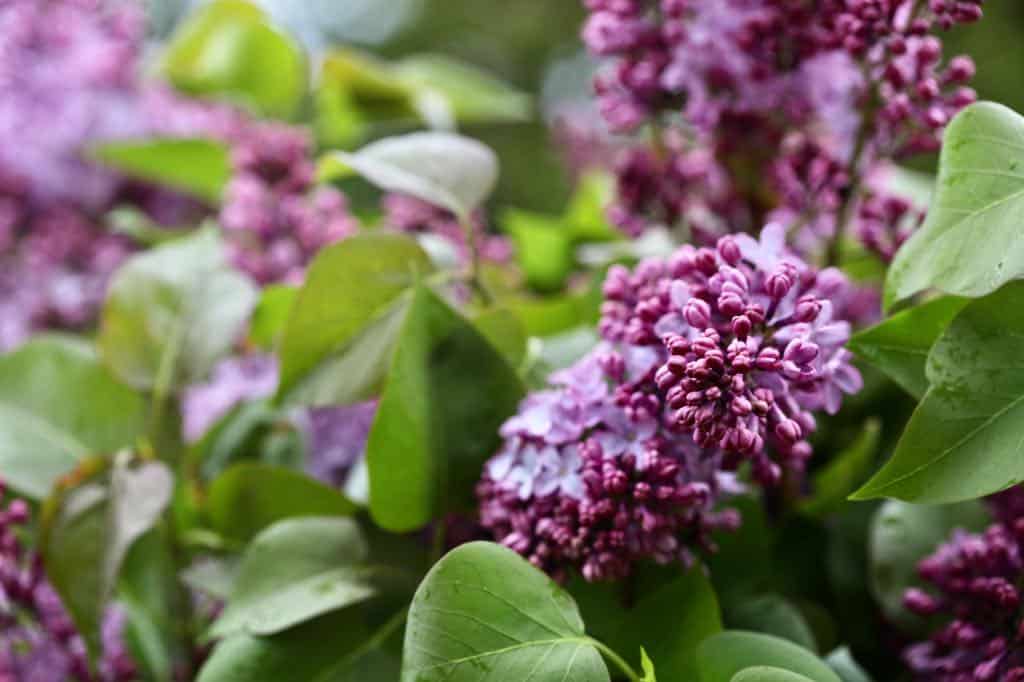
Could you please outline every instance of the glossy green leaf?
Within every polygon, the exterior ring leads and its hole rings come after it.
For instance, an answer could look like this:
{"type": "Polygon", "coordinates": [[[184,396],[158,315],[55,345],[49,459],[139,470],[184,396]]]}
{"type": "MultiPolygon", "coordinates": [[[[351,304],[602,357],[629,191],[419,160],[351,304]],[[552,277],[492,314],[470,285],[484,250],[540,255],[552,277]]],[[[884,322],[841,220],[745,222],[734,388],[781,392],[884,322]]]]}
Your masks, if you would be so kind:
{"type": "Polygon", "coordinates": [[[1021,353],[1020,339],[1024,333],[1024,309],[1020,305],[1024,283],[1014,283],[987,297],[973,302],[960,312],[934,346],[928,358],[927,373],[931,386],[909,421],[891,459],[853,498],[864,499],[885,496],[920,503],[943,503],[976,498],[993,493],[1024,480],[1024,459],[1020,458],[1024,434],[1024,357],[1021,353]]]}
{"type": "Polygon", "coordinates": [[[881,422],[874,417],[866,421],[854,442],[836,454],[830,462],[813,476],[813,494],[799,505],[801,510],[813,516],[822,516],[840,511],[845,503],[847,498],[867,477],[872,468],[879,446],[881,431],[881,422]]]}
{"type": "MultiPolygon", "coordinates": [[[[377,336],[360,346],[354,344],[360,334],[374,321],[379,325],[378,331],[387,337],[388,321],[396,318],[389,313],[403,292],[433,269],[428,257],[412,238],[388,234],[367,234],[351,238],[321,251],[308,269],[305,283],[297,295],[282,335],[279,355],[281,366],[279,397],[291,402],[314,404],[337,404],[348,401],[338,399],[353,394],[353,371],[379,365],[381,352],[386,355],[389,345],[377,336]],[[344,362],[357,349],[357,362],[344,362]],[[331,365],[340,363],[345,371],[331,371],[331,365]],[[315,375],[327,373],[327,378],[315,375]]],[[[364,383],[373,383],[369,377],[364,383]]]]}
{"type": "Polygon", "coordinates": [[[138,394],[122,384],[99,361],[90,345],[69,337],[45,336],[37,338],[13,352],[0,357],[0,477],[21,493],[37,499],[47,496],[57,478],[73,469],[78,461],[90,454],[109,453],[129,445],[146,429],[146,401],[138,394]]]}
{"type": "Polygon", "coordinates": [[[381,647],[385,642],[355,609],[346,609],[326,614],[272,636],[235,635],[220,642],[199,673],[196,682],[282,682],[286,680],[328,682],[362,682],[396,680],[398,675],[398,663],[381,647]]]}
{"type": "Polygon", "coordinates": [[[476,542],[457,547],[433,567],[416,592],[407,622],[401,682],[472,682],[487,679],[521,680],[530,679],[539,682],[609,682],[609,674],[596,647],[584,632],[584,625],[573,599],[545,575],[512,551],[491,543],[476,542]]]}
{"type": "Polygon", "coordinates": [[[487,199],[497,183],[499,166],[497,156],[488,147],[472,139],[451,133],[435,132],[419,132],[388,138],[374,142],[353,153],[333,152],[325,157],[320,174],[325,177],[357,173],[384,191],[406,194],[447,209],[459,216],[467,216],[487,199]]]}
{"type": "Polygon", "coordinates": [[[499,446],[498,427],[514,411],[524,390],[515,372],[477,330],[426,287],[417,286],[403,322],[367,446],[371,514],[381,527],[398,532],[418,529],[442,513],[469,505],[483,463],[499,446]]]}
{"type": "Polygon", "coordinates": [[[196,11],[178,30],[165,49],[161,65],[162,74],[175,86],[192,94],[217,96],[254,108],[261,113],[278,118],[289,118],[295,113],[306,91],[307,60],[296,43],[270,23],[259,8],[245,0],[216,0],[196,11]]]}
{"type": "Polygon", "coordinates": [[[735,675],[730,682],[814,682],[814,680],[803,675],[780,668],[765,666],[757,666],[742,670],[735,675]]]}
{"type": "Polygon", "coordinates": [[[267,287],[262,291],[259,302],[254,311],[249,332],[249,338],[260,347],[267,350],[275,348],[282,336],[296,298],[298,294],[298,288],[284,285],[272,285],[267,287]]]}
{"type": "Polygon", "coordinates": [[[223,612],[211,628],[211,636],[222,637],[242,632],[259,635],[274,634],[328,612],[365,601],[379,593],[374,581],[374,569],[366,565],[368,547],[355,521],[343,518],[314,517],[280,521],[255,538],[242,558],[230,596],[223,612]]]}
{"type": "Polygon", "coordinates": [[[868,539],[870,590],[889,620],[910,625],[918,621],[902,606],[905,590],[918,584],[917,563],[948,538],[952,529],[957,527],[969,530],[979,530],[987,525],[990,518],[981,504],[975,501],[943,506],[925,506],[890,500],[881,506],[873,517],[868,539]]]}
{"type": "Polygon", "coordinates": [[[329,516],[349,516],[355,513],[357,507],[337,490],[297,471],[258,463],[240,463],[228,469],[213,482],[207,495],[206,510],[212,528],[225,537],[244,542],[278,521],[292,517],[329,516]]]}
{"type": "Polygon", "coordinates": [[[472,319],[477,329],[505,359],[509,366],[516,368],[521,365],[526,355],[528,341],[525,329],[519,318],[509,309],[502,307],[497,307],[483,311],[472,319]]]}
{"type": "Polygon", "coordinates": [[[108,142],[93,147],[89,153],[92,158],[128,176],[183,192],[212,203],[218,202],[232,172],[229,151],[225,144],[212,140],[183,138],[179,139],[156,139],[108,142]]]}
{"type": "Polygon", "coordinates": [[[701,682],[731,682],[736,674],[748,668],[761,666],[776,667],[805,677],[816,682],[841,682],[837,675],[823,662],[805,648],[783,639],[763,634],[741,631],[727,631],[708,638],[697,648],[701,682]]]}
{"type": "Polygon", "coordinates": [[[771,594],[745,599],[728,611],[728,621],[730,626],[734,628],[767,634],[784,639],[799,645],[812,652],[818,649],[814,634],[801,613],[792,603],[780,595],[771,594]]]}
{"type": "Polygon", "coordinates": [[[121,379],[138,388],[151,390],[160,382],[175,388],[203,378],[216,362],[230,351],[243,328],[255,303],[257,292],[251,283],[227,264],[222,245],[215,231],[208,229],[194,235],[133,256],[113,275],[103,312],[98,344],[102,357],[121,379]]]}
{"type": "Polygon", "coordinates": [[[877,325],[854,335],[848,343],[848,348],[883,372],[918,400],[922,398],[929,386],[925,371],[928,354],[935,342],[967,302],[965,298],[945,296],[899,313],[877,325]]]}
{"type": "Polygon", "coordinates": [[[830,653],[826,659],[826,663],[837,673],[843,682],[872,682],[871,678],[860,666],[855,660],[847,647],[841,647],[830,653]]]}
{"type": "Polygon", "coordinates": [[[518,121],[528,120],[531,114],[531,104],[529,96],[481,70],[468,64],[440,55],[414,55],[397,62],[394,67],[395,75],[414,93],[431,92],[442,98],[457,121],[466,123],[485,122],[518,121]]]}
{"type": "Polygon", "coordinates": [[[702,568],[695,567],[682,576],[645,596],[623,618],[616,634],[611,640],[616,649],[631,655],[644,648],[655,664],[662,678],[666,680],[695,680],[697,676],[696,651],[701,641],[723,630],[718,602],[712,587],[702,568]],[[672,613],[670,618],[665,617],[665,613],[672,613]]]}
{"type": "Polygon", "coordinates": [[[1007,282],[1024,275],[1024,242],[1020,238],[1019,214],[1024,210],[1024,118],[1004,106],[989,102],[971,105],[955,117],[945,130],[936,192],[925,223],[899,250],[890,268],[886,283],[885,299],[887,307],[927,288],[935,288],[950,294],[973,297],[988,295],[1007,282]]]}

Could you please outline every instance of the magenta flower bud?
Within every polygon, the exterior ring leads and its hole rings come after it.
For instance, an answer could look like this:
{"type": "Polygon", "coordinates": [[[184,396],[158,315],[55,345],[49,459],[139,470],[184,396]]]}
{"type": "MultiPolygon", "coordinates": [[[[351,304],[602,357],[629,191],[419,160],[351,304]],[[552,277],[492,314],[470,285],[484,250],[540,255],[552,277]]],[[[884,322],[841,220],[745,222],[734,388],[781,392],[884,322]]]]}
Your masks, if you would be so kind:
{"type": "Polygon", "coordinates": [[[815,344],[807,342],[801,339],[794,339],[787,345],[783,355],[784,359],[795,363],[798,365],[805,365],[811,362],[817,358],[819,353],[819,347],[815,344]]]}
{"type": "Polygon", "coordinates": [[[788,419],[784,419],[775,426],[774,433],[780,440],[787,444],[793,444],[800,440],[802,433],[800,427],[795,421],[788,419]]]}
{"type": "Polygon", "coordinates": [[[694,298],[689,301],[683,310],[683,315],[689,325],[697,329],[705,329],[710,323],[710,318],[711,310],[709,304],[705,301],[694,298]]]}

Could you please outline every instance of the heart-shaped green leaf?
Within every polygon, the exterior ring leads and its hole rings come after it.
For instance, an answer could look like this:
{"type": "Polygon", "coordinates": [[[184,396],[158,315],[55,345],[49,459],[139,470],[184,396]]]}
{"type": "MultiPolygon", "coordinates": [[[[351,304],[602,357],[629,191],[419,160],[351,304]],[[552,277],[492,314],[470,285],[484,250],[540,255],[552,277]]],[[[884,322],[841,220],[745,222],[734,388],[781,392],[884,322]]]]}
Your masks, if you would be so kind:
{"type": "Polygon", "coordinates": [[[814,680],[803,675],[779,668],[766,666],[758,666],[745,669],[737,673],[731,680],[731,682],[815,682],[814,680]]]}
{"type": "Polygon", "coordinates": [[[582,620],[573,599],[545,575],[509,549],[490,543],[474,542],[455,549],[433,567],[416,592],[407,623],[401,682],[482,682],[485,678],[542,682],[608,682],[610,678],[599,651],[585,634],[582,620]]]}
{"type": "Polygon", "coordinates": [[[937,188],[926,222],[899,250],[888,272],[885,295],[887,307],[927,288],[936,288],[947,293],[971,297],[985,296],[1007,282],[1024,275],[1024,240],[1020,239],[1020,215],[1024,208],[1024,118],[1004,106],[988,101],[971,105],[955,117],[945,130],[937,188]]]}
{"type": "Polygon", "coordinates": [[[779,668],[805,677],[816,682],[841,682],[837,675],[822,661],[806,649],[786,640],[763,634],[740,631],[727,631],[708,638],[697,648],[701,682],[732,682],[736,674],[751,667],[765,666],[779,668]]]}

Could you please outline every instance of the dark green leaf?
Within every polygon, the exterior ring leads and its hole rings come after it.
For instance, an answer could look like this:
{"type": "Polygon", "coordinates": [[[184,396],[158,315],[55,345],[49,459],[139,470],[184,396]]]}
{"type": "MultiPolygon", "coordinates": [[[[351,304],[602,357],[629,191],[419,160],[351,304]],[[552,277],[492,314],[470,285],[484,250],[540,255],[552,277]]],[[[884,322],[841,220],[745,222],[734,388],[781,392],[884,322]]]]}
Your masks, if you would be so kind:
{"type": "Polygon", "coordinates": [[[270,24],[260,9],[245,0],[217,0],[200,9],[179,28],[165,50],[161,66],[164,75],[178,88],[193,94],[218,96],[251,107],[264,114],[278,118],[289,118],[295,113],[306,91],[307,62],[300,48],[285,34],[270,24]]]}
{"type": "Polygon", "coordinates": [[[945,130],[937,188],[926,222],[902,247],[891,265],[886,282],[885,300],[887,307],[920,291],[933,287],[951,294],[973,297],[988,295],[1010,280],[1024,276],[1024,257],[1018,216],[1024,208],[1024,118],[1004,106],[989,102],[971,105],[955,117],[945,130]]]}
{"type": "Polygon", "coordinates": [[[1024,434],[1024,358],[1019,340],[1024,336],[1024,307],[1020,306],[1024,283],[1014,283],[983,299],[972,302],[960,312],[934,346],[928,358],[927,373],[931,386],[909,421],[891,459],[853,498],[860,499],[888,496],[920,503],[943,503],[976,498],[999,491],[1024,479],[1024,459],[1020,458],[1024,434]]]}
{"type": "Polygon", "coordinates": [[[117,381],[99,361],[90,345],[69,337],[46,336],[37,338],[14,352],[0,357],[0,472],[7,483],[22,493],[38,499],[47,495],[58,478],[72,469],[80,459],[91,453],[109,453],[131,444],[146,427],[146,403],[141,396],[117,381]]]}
{"type": "Polygon", "coordinates": [[[277,633],[328,612],[365,601],[379,593],[374,578],[375,570],[365,564],[369,549],[356,523],[349,518],[311,518],[282,520],[255,538],[243,557],[225,610],[211,628],[211,635],[217,638],[239,633],[262,635],[277,633]]]}
{"type": "Polygon", "coordinates": [[[644,597],[629,611],[612,641],[617,649],[631,654],[645,648],[655,663],[664,680],[697,680],[696,650],[701,641],[722,630],[718,603],[712,587],[701,567],[694,567],[685,575],[644,597]]]}
{"type": "Polygon", "coordinates": [[[256,463],[241,463],[230,468],[213,482],[208,493],[206,509],[212,528],[225,537],[244,542],[277,521],[291,517],[328,516],[350,516],[356,511],[355,505],[336,490],[298,471],[256,463]]]}
{"type": "Polygon", "coordinates": [[[770,594],[744,600],[728,611],[728,623],[733,628],[763,633],[785,639],[801,646],[810,651],[817,651],[817,642],[811,629],[798,609],[781,595],[770,594]]]}
{"type": "Polygon", "coordinates": [[[813,680],[803,675],[780,668],[765,666],[757,666],[742,670],[735,675],[730,682],[816,682],[813,680]]]}
{"type": "Polygon", "coordinates": [[[833,459],[813,477],[813,495],[802,502],[800,506],[802,511],[813,516],[823,516],[841,510],[848,496],[864,481],[871,469],[878,449],[882,425],[878,419],[872,418],[865,422],[860,433],[854,442],[835,455],[833,459]]]}
{"type": "Polygon", "coordinates": [[[367,446],[371,514],[382,527],[398,532],[418,529],[442,513],[469,503],[483,463],[499,446],[498,427],[515,409],[524,390],[515,372],[481,334],[426,287],[417,286],[401,330],[367,446]]]}
{"type": "Polygon", "coordinates": [[[281,365],[280,398],[296,392],[295,401],[316,404],[339,404],[338,394],[351,396],[351,373],[356,369],[381,364],[364,359],[388,351],[389,344],[376,335],[369,337],[356,356],[359,362],[345,363],[344,356],[353,354],[353,343],[364,329],[375,320],[381,334],[395,318],[388,313],[402,293],[418,279],[430,273],[432,266],[426,254],[410,237],[386,234],[368,234],[354,237],[322,250],[308,270],[305,283],[296,298],[282,336],[279,354],[281,365]],[[346,371],[329,372],[333,380],[316,380],[317,369],[333,362],[342,364],[346,371]],[[304,389],[300,383],[314,383],[304,389]],[[306,393],[307,400],[301,400],[301,393],[306,393]]]}
{"type": "Polygon", "coordinates": [[[982,505],[975,501],[943,506],[922,506],[891,500],[881,506],[873,517],[868,540],[870,589],[889,620],[912,626],[918,620],[903,608],[904,593],[908,588],[919,584],[917,563],[948,538],[952,529],[958,527],[970,530],[979,530],[989,523],[989,517],[982,505]]]}
{"type": "Polygon", "coordinates": [[[322,161],[321,176],[326,178],[357,173],[384,191],[406,194],[447,209],[458,216],[466,217],[487,199],[497,182],[499,169],[497,155],[482,143],[456,134],[437,132],[420,132],[378,140],[353,153],[333,152],[322,161]]]}
{"type": "Polygon", "coordinates": [[[895,315],[876,326],[858,333],[849,341],[848,348],[883,372],[918,400],[922,398],[929,386],[925,371],[928,354],[935,342],[967,302],[964,298],[948,296],[933,300],[895,315]]]}
{"type": "Polygon", "coordinates": [[[187,193],[207,202],[215,203],[219,201],[223,190],[231,176],[231,166],[228,148],[223,143],[204,139],[151,139],[143,140],[109,142],[93,147],[90,154],[94,159],[128,176],[187,193]]]}
{"type": "Polygon", "coordinates": [[[727,631],[708,638],[697,648],[701,682],[731,682],[736,674],[751,667],[766,666],[778,668],[807,677],[814,682],[841,682],[837,675],[823,662],[806,649],[786,640],[762,634],[742,631],[727,631]]]}
{"type": "Polygon", "coordinates": [[[231,350],[255,303],[256,293],[252,283],[227,265],[219,238],[212,228],[132,257],[115,273],[110,285],[101,323],[99,347],[104,360],[124,381],[138,388],[152,389],[162,382],[173,388],[203,378],[216,362],[231,350]]]}
{"type": "Polygon", "coordinates": [[[476,542],[457,547],[433,567],[416,592],[407,624],[401,682],[469,682],[487,679],[520,680],[530,679],[539,682],[607,682],[610,677],[597,649],[585,634],[583,622],[572,598],[546,576],[515,553],[495,544],[476,542]]]}

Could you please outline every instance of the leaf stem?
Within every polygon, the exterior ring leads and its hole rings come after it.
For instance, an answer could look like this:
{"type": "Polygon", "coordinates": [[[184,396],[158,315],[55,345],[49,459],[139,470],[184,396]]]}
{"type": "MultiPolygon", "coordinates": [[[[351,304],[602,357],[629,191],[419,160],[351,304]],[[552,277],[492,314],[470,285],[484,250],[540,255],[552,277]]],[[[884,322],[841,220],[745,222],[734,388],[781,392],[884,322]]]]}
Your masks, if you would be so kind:
{"type": "Polygon", "coordinates": [[[481,276],[481,256],[476,231],[471,214],[467,213],[461,213],[458,218],[465,234],[467,247],[470,253],[470,269],[468,279],[471,286],[485,305],[493,304],[493,298],[483,282],[481,276]]]}
{"type": "Polygon", "coordinates": [[[605,658],[613,663],[629,678],[630,682],[643,682],[643,678],[628,662],[612,649],[603,643],[591,637],[586,637],[587,641],[600,651],[605,658]]]}

